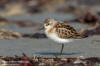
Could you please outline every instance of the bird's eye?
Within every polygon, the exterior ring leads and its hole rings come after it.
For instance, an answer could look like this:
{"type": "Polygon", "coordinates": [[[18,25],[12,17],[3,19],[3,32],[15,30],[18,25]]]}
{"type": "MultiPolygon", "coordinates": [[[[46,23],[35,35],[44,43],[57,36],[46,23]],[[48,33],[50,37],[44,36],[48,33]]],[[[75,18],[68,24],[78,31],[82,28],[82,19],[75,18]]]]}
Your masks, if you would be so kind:
{"type": "Polygon", "coordinates": [[[48,23],[46,24],[47,26],[51,24],[52,23],[48,23]]]}
{"type": "Polygon", "coordinates": [[[51,22],[49,22],[44,25],[46,26],[51,25],[51,22]]]}
{"type": "Polygon", "coordinates": [[[50,23],[47,24],[50,25],[50,23]]]}

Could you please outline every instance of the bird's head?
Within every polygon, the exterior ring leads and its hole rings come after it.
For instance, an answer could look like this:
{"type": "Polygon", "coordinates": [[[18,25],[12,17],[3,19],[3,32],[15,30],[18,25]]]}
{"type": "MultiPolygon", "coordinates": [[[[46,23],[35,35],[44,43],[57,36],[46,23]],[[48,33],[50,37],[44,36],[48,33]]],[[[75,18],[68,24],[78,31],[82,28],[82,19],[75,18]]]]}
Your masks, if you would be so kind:
{"type": "Polygon", "coordinates": [[[44,28],[47,28],[45,29],[52,27],[55,23],[56,21],[55,20],[51,18],[47,18],[46,20],[45,18],[44,24],[44,28]]]}

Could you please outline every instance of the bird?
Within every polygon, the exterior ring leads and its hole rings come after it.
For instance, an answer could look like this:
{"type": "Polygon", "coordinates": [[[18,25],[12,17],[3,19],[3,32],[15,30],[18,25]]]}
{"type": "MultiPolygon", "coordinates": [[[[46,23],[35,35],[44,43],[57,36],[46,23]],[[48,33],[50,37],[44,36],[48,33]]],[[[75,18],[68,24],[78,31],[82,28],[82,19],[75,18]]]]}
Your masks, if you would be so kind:
{"type": "Polygon", "coordinates": [[[60,49],[60,54],[61,56],[64,48],[64,44],[67,43],[71,42],[75,39],[80,39],[84,38],[84,35],[81,34],[74,29],[75,28],[71,26],[66,23],[62,22],[63,21],[58,21],[52,18],[48,18],[44,20],[44,27],[46,36],[56,42],[60,44],[62,44],[61,51],[60,49]]]}

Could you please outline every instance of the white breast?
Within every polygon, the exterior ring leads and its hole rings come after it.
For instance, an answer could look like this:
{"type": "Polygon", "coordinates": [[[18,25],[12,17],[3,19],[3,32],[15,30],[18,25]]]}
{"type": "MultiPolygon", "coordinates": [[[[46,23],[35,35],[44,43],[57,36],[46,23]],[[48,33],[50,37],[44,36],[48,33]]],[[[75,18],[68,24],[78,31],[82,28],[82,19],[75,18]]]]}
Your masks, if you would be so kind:
{"type": "Polygon", "coordinates": [[[60,38],[54,33],[50,34],[49,35],[47,34],[48,37],[53,40],[59,43],[68,43],[72,41],[71,39],[64,39],[60,38]]]}

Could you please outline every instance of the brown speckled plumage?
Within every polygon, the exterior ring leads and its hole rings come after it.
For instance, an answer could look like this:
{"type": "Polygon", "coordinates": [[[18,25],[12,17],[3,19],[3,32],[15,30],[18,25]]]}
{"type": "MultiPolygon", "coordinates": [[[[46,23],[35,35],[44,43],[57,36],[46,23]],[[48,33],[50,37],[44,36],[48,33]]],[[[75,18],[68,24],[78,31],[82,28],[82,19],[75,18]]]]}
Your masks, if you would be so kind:
{"type": "Polygon", "coordinates": [[[45,22],[46,26],[50,25],[50,28],[48,28],[47,27],[48,31],[47,30],[48,34],[53,33],[53,32],[56,33],[59,38],[66,39],[70,39],[74,38],[72,39],[77,38],[83,38],[84,36],[79,33],[71,26],[65,23],[56,21],[54,22],[53,23],[53,19],[49,19],[51,18],[45,20],[45,22]],[[51,24],[48,23],[51,21],[51,24]]]}
{"type": "Polygon", "coordinates": [[[68,43],[74,40],[75,39],[79,38],[83,38],[83,35],[79,34],[73,27],[65,23],[56,21],[53,19],[47,18],[49,19],[46,19],[44,24],[45,30],[45,34],[46,32],[47,37],[59,43],[62,43],[62,47],[60,51],[60,55],[62,55],[63,50],[64,46],[64,43],[68,43]]]}
{"type": "Polygon", "coordinates": [[[71,26],[66,24],[66,23],[57,22],[57,23],[54,28],[57,30],[55,31],[59,37],[64,39],[71,38],[82,38],[83,36],[81,34],[77,33],[75,29],[71,26]]]}

